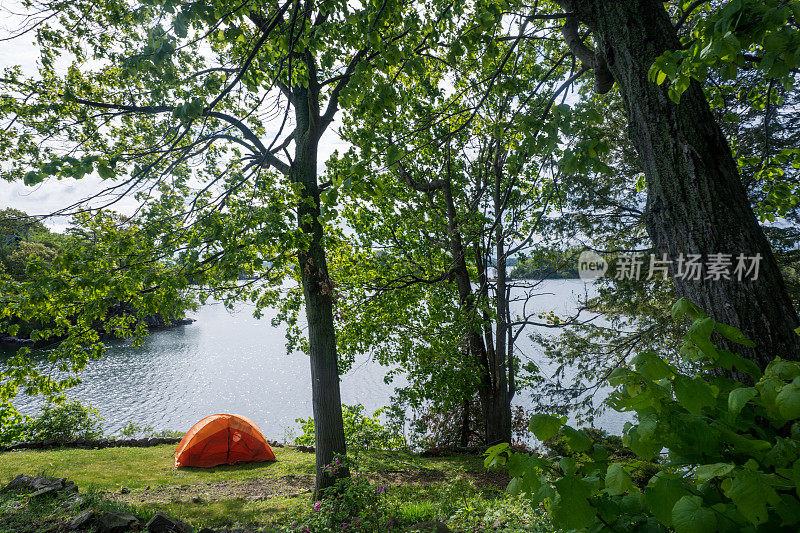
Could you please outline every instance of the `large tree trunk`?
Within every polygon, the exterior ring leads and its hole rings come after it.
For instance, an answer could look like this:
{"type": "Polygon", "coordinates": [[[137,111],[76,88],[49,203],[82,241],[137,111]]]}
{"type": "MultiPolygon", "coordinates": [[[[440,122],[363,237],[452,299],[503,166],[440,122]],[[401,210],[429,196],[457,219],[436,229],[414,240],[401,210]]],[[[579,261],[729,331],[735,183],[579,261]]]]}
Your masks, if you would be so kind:
{"type": "MultiPolygon", "coordinates": [[[[302,200],[298,206],[298,223],[300,228],[309,238],[308,249],[298,252],[308,326],[312,387],[312,399],[315,431],[316,477],[314,498],[318,499],[322,490],[333,485],[335,478],[322,469],[331,463],[336,455],[345,455],[346,449],[342,415],[336,339],[333,316],[333,285],[329,276],[323,240],[323,229],[319,221],[320,207],[320,198],[317,180],[318,118],[311,105],[317,96],[306,89],[296,87],[294,95],[297,125],[295,156],[291,171],[292,181],[303,184],[302,200]]],[[[340,476],[347,475],[347,471],[341,471],[340,476]]]]}
{"type": "Polygon", "coordinates": [[[737,255],[762,256],[758,279],[686,280],[674,277],[677,292],[705,309],[715,320],[738,327],[757,344],[754,350],[719,339],[727,347],[754,361],[762,368],[776,356],[788,359],[800,359],[800,337],[792,331],[798,327],[798,316],[792,305],[771,249],[753,212],[726,139],[715,121],[700,85],[693,81],[677,105],[669,99],[666,88],[649,81],[648,72],[655,58],[665,51],[680,48],[677,33],[660,0],[576,0],[558,2],[567,6],[593,31],[597,48],[614,77],[625,103],[629,122],[629,133],[646,176],[648,193],[646,216],[647,230],[659,253],[667,253],[670,259],[677,259],[680,254],[702,254],[704,262],[714,253],[731,254],[735,265],[737,255]]]}

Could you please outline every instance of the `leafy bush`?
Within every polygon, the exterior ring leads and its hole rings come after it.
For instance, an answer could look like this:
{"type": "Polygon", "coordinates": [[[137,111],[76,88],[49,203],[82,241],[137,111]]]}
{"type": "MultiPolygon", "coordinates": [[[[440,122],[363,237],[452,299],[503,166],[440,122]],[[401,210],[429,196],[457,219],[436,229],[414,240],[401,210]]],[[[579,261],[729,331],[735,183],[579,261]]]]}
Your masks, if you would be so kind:
{"type": "Polygon", "coordinates": [[[25,440],[29,441],[52,440],[63,442],[79,439],[98,439],[103,436],[102,425],[102,419],[97,410],[89,406],[85,406],[77,400],[68,400],[59,402],[55,400],[48,400],[41,409],[40,414],[27,423],[23,435],[25,440]]]}
{"type": "MultiPolygon", "coordinates": [[[[329,533],[346,531],[352,533],[385,531],[397,525],[386,496],[388,492],[388,486],[383,484],[372,485],[363,474],[356,473],[349,477],[338,478],[335,485],[324,490],[322,500],[315,502],[312,511],[306,519],[296,525],[296,530],[305,533],[329,533]]],[[[325,467],[329,474],[336,476],[340,470],[351,466],[345,458],[337,457],[334,462],[325,467]]]]}
{"type": "MultiPolygon", "coordinates": [[[[659,455],[652,460],[644,460],[638,457],[635,453],[625,446],[622,437],[611,435],[598,428],[583,428],[582,430],[591,438],[594,444],[599,445],[606,449],[609,461],[623,463],[630,474],[634,484],[640,488],[644,488],[652,476],[664,468],[659,455]]],[[[568,435],[562,427],[555,436],[543,442],[543,446],[548,450],[550,456],[571,457],[580,463],[590,459],[584,452],[576,452],[570,447],[568,435]]]]}
{"type": "MultiPolygon", "coordinates": [[[[381,414],[382,410],[375,411],[372,418],[363,415],[364,408],[362,404],[352,406],[342,405],[342,411],[345,436],[348,449],[355,450],[379,449],[392,450],[405,448],[405,440],[400,434],[382,424],[378,418],[381,414]]],[[[313,446],[315,442],[314,423],[313,418],[295,420],[301,424],[302,435],[295,438],[295,445],[313,446]]]]}
{"type": "Polygon", "coordinates": [[[492,531],[502,533],[543,533],[556,531],[553,527],[545,512],[540,508],[535,508],[530,499],[519,495],[507,495],[503,497],[487,499],[480,496],[473,496],[466,505],[461,505],[446,521],[455,531],[492,531]]]}
{"type": "Polygon", "coordinates": [[[156,431],[152,426],[148,425],[143,426],[135,423],[133,421],[129,421],[120,431],[120,436],[127,439],[134,438],[178,438],[183,437],[184,432],[169,430],[160,430],[156,431]]]}
{"type": "Polygon", "coordinates": [[[487,450],[486,466],[505,465],[513,478],[507,490],[513,494],[526,494],[533,504],[548,500],[556,527],[594,531],[671,530],[681,533],[720,531],[796,531],[800,522],[800,363],[775,358],[762,374],[753,363],[729,351],[716,348],[710,339],[715,332],[734,342],[749,346],[754,345],[736,328],[715,322],[687,300],[679,300],[672,309],[674,317],[689,316],[693,321],[681,351],[686,360],[702,368],[696,376],[683,373],[652,352],[640,354],[632,362],[633,369],[619,368],[608,379],[617,388],[608,401],[618,411],[636,411],[639,423],[625,425],[623,444],[644,461],[651,461],[667,450],[666,467],[650,477],[642,490],[633,483],[630,464],[609,459],[609,449],[595,442],[586,431],[565,426],[565,418],[542,414],[531,417],[530,428],[538,439],[547,440],[562,431],[570,450],[584,454],[585,460],[568,455],[553,459],[511,451],[506,443],[487,450]],[[743,373],[753,378],[754,386],[721,374],[743,373]]]}

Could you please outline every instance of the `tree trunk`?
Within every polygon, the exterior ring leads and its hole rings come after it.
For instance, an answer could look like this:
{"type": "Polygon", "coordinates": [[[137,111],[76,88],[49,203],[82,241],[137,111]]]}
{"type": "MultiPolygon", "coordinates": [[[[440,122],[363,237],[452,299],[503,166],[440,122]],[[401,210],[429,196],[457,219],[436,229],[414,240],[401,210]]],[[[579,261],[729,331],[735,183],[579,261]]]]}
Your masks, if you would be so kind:
{"type": "Polygon", "coordinates": [[[509,369],[506,363],[506,358],[508,331],[507,315],[509,311],[509,302],[507,298],[507,260],[506,256],[504,227],[502,223],[503,204],[502,193],[502,164],[500,164],[500,148],[499,141],[493,162],[494,188],[493,193],[494,213],[498,220],[495,230],[495,259],[497,274],[495,293],[495,331],[494,361],[492,366],[494,386],[496,393],[494,409],[496,418],[494,422],[497,426],[494,432],[504,442],[511,443],[511,408],[512,394],[509,388],[509,369]]]}
{"type": "Polygon", "coordinates": [[[341,471],[338,476],[332,476],[322,469],[331,463],[336,455],[346,455],[346,449],[342,415],[336,339],[333,316],[333,283],[329,276],[323,240],[323,229],[319,221],[320,207],[320,198],[317,180],[318,116],[311,107],[317,96],[308,89],[294,88],[293,95],[297,126],[295,156],[291,170],[292,181],[303,184],[302,200],[298,204],[298,223],[300,228],[309,238],[308,249],[298,252],[308,326],[312,387],[312,398],[315,432],[316,472],[314,498],[319,500],[322,490],[333,485],[336,478],[348,475],[346,470],[341,471]]]}
{"type": "Polygon", "coordinates": [[[776,356],[788,359],[800,359],[800,337],[792,331],[798,327],[798,316],[792,305],[770,246],[752,210],[727,141],[712,114],[701,86],[694,80],[676,105],[668,98],[667,89],[648,80],[648,71],[656,57],[665,51],[681,48],[677,33],[661,3],[656,0],[577,0],[558,2],[570,6],[579,19],[593,31],[599,52],[604,58],[622,94],[629,122],[629,132],[647,179],[646,226],[657,251],[675,260],[682,254],[701,254],[705,263],[711,253],[731,254],[734,266],[739,253],[751,258],[760,253],[761,260],[758,278],[683,280],[673,275],[677,293],[699,305],[717,321],[738,327],[757,344],[751,349],[718,338],[722,345],[754,361],[762,368],[776,356]]]}
{"type": "MultiPolygon", "coordinates": [[[[494,444],[502,442],[510,442],[510,407],[505,389],[498,389],[498,384],[494,378],[496,358],[493,347],[487,347],[481,334],[482,328],[471,324],[468,334],[470,351],[477,360],[481,372],[479,388],[479,394],[484,420],[484,434],[486,444],[494,444]]],[[[466,252],[458,222],[449,176],[442,190],[446,206],[451,251],[453,258],[453,274],[457,285],[460,301],[465,315],[470,320],[477,319],[476,296],[473,291],[465,256],[466,252]]],[[[501,353],[500,360],[504,363],[506,358],[501,353]]]]}
{"type": "Polygon", "coordinates": [[[460,447],[466,447],[469,445],[470,437],[470,403],[471,403],[469,399],[465,399],[462,405],[462,421],[460,433],[460,447]]]}

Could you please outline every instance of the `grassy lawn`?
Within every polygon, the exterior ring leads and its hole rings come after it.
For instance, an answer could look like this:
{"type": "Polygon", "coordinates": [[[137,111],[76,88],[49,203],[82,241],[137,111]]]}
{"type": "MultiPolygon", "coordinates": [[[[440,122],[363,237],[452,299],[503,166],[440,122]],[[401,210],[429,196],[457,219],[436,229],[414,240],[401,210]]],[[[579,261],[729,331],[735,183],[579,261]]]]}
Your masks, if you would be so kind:
{"type": "MultiPolygon", "coordinates": [[[[82,493],[91,493],[96,501],[104,501],[147,518],[158,510],[199,527],[241,526],[246,527],[266,527],[288,524],[301,518],[310,508],[310,490],[313,485],[314,455],[287,448],[273,448],[278,461],[211,468],[173,468],[175,446],[165,445],[150,448],[60,449],[40,451],[15,451],[0,454],[0,483],[5,484],[19,474],[65,477],[78,485],[82,493]]],[[[467,500],[474,497],[489,499],[500,497],[508,478],[484,471],[481,456],[456,456],[437,458],[423,458],[410,454],[391,452],[370,452],[358,456],[359,469],[372,480],[389,485],[401,520],[408,523],[432,519],[442,515],[443,505],[453,505],[443,500],[467,500]]],[[[0,524],[11,524],[24,513],[40,516],[47,510],[40,504],[6,496],[0,497],[0,524]]],[[[62,508],[48,519],[62,524],[67,518],[62,508]]]]}

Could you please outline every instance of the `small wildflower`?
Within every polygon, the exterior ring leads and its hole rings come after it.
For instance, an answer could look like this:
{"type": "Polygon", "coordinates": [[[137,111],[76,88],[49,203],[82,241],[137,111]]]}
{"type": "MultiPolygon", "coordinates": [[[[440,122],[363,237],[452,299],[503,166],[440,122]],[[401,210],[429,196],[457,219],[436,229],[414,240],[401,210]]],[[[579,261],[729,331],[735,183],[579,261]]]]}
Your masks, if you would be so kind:
{"type": "Polygon", "coordinates": [[[318,512],[321,510],[322,506],[322,505],[321,501],[318,501],[314,503],[313,507],[314,511],[318,512]]]}

